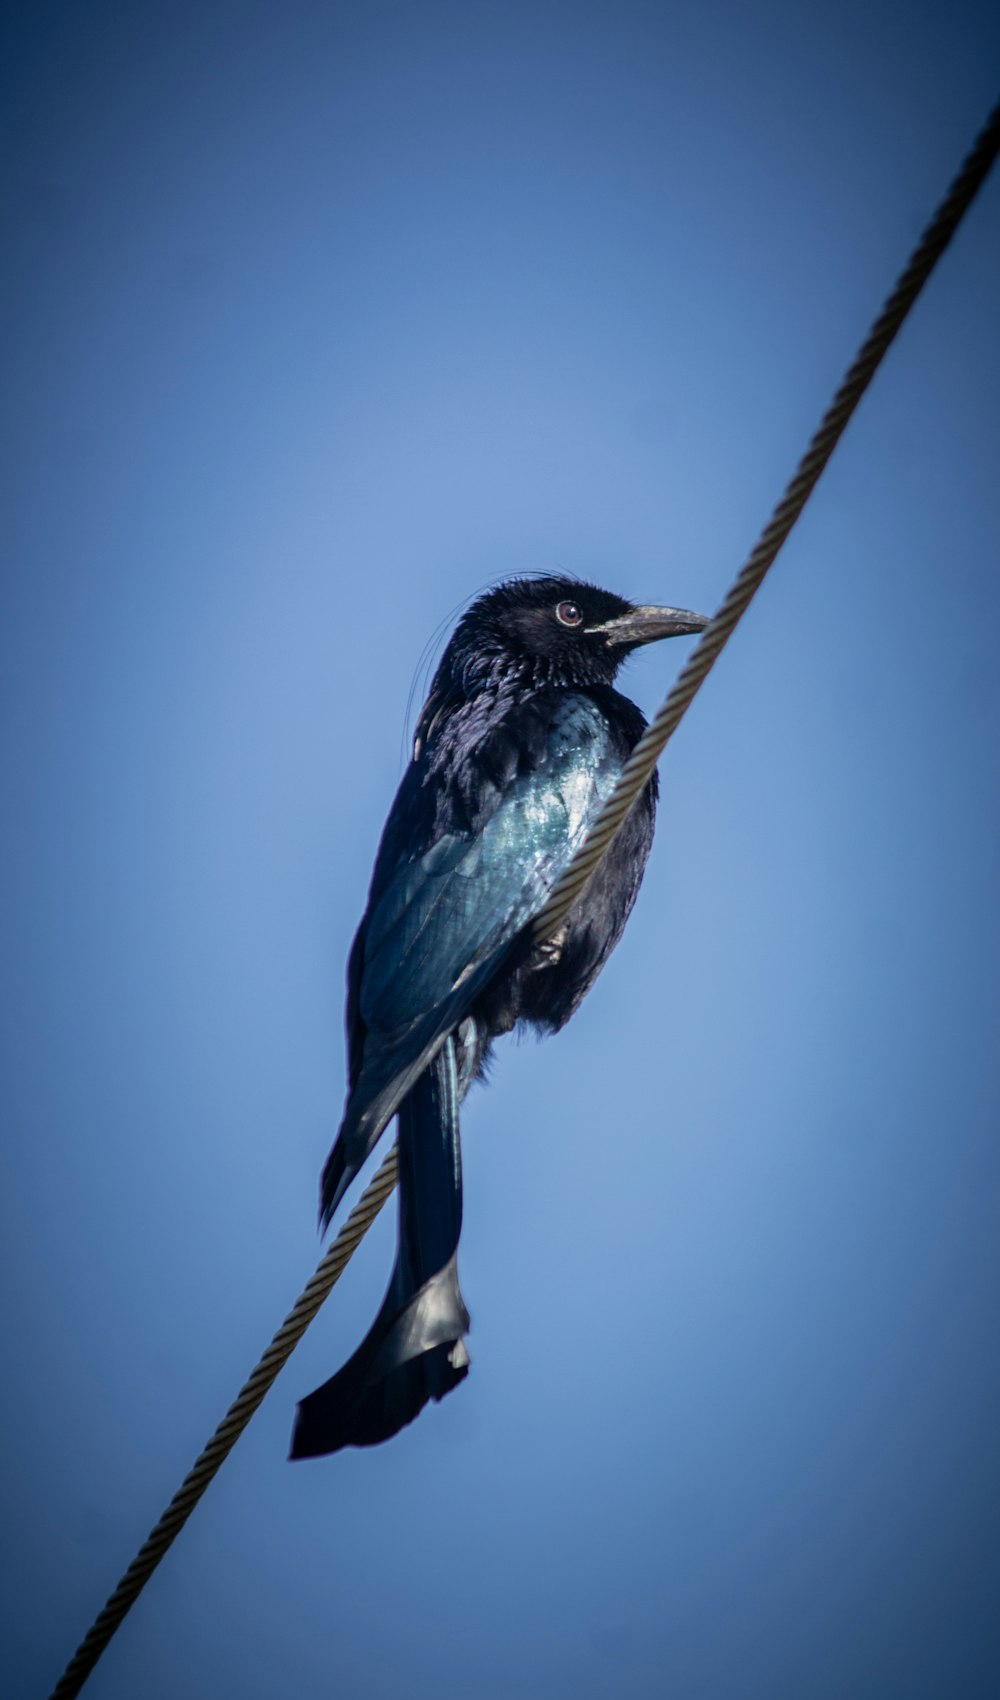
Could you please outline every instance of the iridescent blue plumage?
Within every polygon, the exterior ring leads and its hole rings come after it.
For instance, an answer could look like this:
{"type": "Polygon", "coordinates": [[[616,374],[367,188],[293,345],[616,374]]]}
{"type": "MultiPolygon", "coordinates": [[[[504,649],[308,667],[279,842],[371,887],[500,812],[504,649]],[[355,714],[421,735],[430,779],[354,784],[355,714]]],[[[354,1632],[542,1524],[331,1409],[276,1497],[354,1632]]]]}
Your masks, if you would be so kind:
{"type": "Polygon", "coordinates": [[[613,689],[612,680],[626,652],[640,642],[702,627],[702,617],[671,609],[637,608],[595,587],[545,579],[512,582],[480,598],[466,614],[445,652],[418,726],[413,757],[394,801],[377,856],[366,913],[355,939],[348,971],[349,1092],[343,1123],[323,1176],[322,1213],[325,1225],[393,1114],[400,1117],[400,1246],[392,1281],[373,1330],[345,1368],[299,1406],[292,1457],[385,1439],[466,1374],[468,1316],[458,1287],[456,1257],[462,1215],[458,1104],[482,1066],[493,1039],[523,1021],[554,1031],[570,1017],[613,949],[635,900],[652,838],[656,782],[651,782],[590,886],[553,942],[535,946],[529,924],[584,836],[645,724],[637,708],[613,689]]]}

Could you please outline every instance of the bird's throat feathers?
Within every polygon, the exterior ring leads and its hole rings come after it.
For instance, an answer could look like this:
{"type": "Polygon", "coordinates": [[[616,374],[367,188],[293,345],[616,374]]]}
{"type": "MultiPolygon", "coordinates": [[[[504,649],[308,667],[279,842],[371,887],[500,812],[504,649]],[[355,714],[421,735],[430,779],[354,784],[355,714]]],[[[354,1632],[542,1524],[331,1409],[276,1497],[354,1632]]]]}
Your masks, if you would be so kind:
{"type": "Polygon", "coordinates": [[[480,698],[494,698],[510,706],[545,687],[575,689],[612,684],[628,649],[613,646],[590,628],[627,613],[632,605],[615,594],[569,578],[541,577],[508,581],[481,595],[463,615],[442,657],[417,726],[417,753],[449,713],[480,698]]]}

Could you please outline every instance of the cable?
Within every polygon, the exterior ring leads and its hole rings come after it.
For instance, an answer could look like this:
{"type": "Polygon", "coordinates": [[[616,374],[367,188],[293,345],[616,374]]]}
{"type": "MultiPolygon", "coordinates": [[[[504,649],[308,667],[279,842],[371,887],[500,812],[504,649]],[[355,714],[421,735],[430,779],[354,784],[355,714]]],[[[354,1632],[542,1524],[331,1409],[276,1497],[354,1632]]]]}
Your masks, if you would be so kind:
{"type": "Polygon", "coordinates": [[[613,791],[594,822],[586,840],[554,886],[533,926],[539,941],[553,935],[592,877],[651,775],[659,757],[749,605],[805,505],[855,409],[922,288],[991,167],[1000,146],[1000,104],[994,110],[914,252],[833,399],[785,491],[741,571],[696,646],[665,701],[632,752],[613,791]]]}
{"type": "Polygon", "coordinates": [[[84,1682],[148,1580],[189,1517],[340,1276],[396,1185],[397,1153],[393,1146],[219,1425],[88,1632],[53,1691],[52,1700],[68,1700],[79,1693],[84,1682]]]}
{"type": "MultiPolygon", "coordinates": [[[[984,127],[875,322],[758,541],[662,706],[632,753],[611,796],[533,924],[537,939],[554,934],[593,874],[649,778],[658,759],[752,599],[794,525],[858,403],[936,263],[950,241],[1000,150],[1000,103],[984,127]]],[[[51,1700],[72,1700],[209,1485],[339,1277],[397,1183],[395,1146],[374,1177],[213,1435],[85,1637],[53,1691],[51,1700]]]]}

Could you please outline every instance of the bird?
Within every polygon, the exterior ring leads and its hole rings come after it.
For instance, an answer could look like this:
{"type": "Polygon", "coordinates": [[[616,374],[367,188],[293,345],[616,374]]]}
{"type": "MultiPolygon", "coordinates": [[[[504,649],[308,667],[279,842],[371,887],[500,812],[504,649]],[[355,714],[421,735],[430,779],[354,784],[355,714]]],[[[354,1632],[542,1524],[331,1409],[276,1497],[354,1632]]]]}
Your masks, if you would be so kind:
{"type": "Polygon", "coordinates": [[[323,1231],[391,1119],[397,1118],[399,1196],[397,1257],[383,1304],[367,1337],[338,1373],[298,1403],[289,1457],[298,1459],[384,1442],[467,1376],[470,1319],[460,1290],[457,1257],[463,1212],[459,1108],[473,1081],[483,1078],[495,1039],[520,1027],[554,1034],[571,1018],[619,940],[638,893],[653,837],[657,792],[654,773],[595,874],[553,937],[537,943],[531,924],[613,788],[646,723],[639,707],[614,688],[621,665],[638,646],[704,629],[708,618],[685,609],[639,604],[573,577],[545,575],[504,579],[471,602],[446,645],[416,726],[412,752],[381,836],[365,911],[349,954],[346,1010],[348,1089],[342,1124],[322,1173],[320,1216],[323,1231]]]}

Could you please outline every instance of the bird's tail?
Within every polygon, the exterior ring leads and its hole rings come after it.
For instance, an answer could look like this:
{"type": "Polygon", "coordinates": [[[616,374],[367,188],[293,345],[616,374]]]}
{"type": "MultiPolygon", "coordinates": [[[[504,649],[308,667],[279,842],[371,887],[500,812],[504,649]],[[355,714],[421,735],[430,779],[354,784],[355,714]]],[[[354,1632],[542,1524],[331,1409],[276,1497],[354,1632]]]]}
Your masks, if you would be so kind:
{"type": "Polygon", "coordinates": [[[430,1398],[440,1399],[464,1378],[470,1363],[463,1339],[471,1323],[458,1286],[457,1249],[463,1213],[459,1123],[459,1088],[454,1040],[450,1035],[399,1107],[399,1244],[394,1272],[381,1310],[368,1336],[342,1369],[298,1406],[290,1453],[292,1459],[328,1454],[348,1444],[370,1445],[388,1438],[414,1419],[430,1398]]]}

